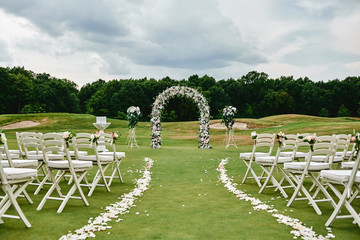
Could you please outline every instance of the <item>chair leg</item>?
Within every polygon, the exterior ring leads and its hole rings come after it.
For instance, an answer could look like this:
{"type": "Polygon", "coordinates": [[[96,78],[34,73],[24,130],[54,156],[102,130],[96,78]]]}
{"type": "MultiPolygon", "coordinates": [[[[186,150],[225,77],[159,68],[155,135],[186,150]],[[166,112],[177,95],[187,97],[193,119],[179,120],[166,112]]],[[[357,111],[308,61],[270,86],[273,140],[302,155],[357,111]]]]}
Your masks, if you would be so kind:
{"type": "Polygon", "coordinates": [[[98,165],[98,170],[93,180],[93,183],[91,184],[91,188],[88,194],[88,196],[91,196],[93,193],[101,178],[103,179],[105,187],[109,193],[110,191],[110,189],[107,183],[104,173],[109,166],[109,164],[104,165],[104,167],[103,169],[101,164],[98,165]]]}
{"type": "Polygon", "coordinates": [[[335,220],[336,216],[337,216],[344,205],[346,198],[346,194],[347,194],[345,190],[344,192],[340,198],[339,201],[331,215],[325,224],[326,227],[327,225],[327,227],[331,225],[331,223],[335,220]]]}
{"type": "Polygon", "coordinates": [[[30,228],[31,226],[30,222],[28,220],[21,209],[12,192],[7,193],[9,194],[9,200],[16,210],[19,215],[20,218],[24,223],[27,228],[30,228]]]}
{"type": "Polygon", "coordinates": [[[248,164],[246,160],[243,160],[243,161],[245,164],[247,168],[246,172],[242,181],[242,183],[246,183],[245,182],[249,174],[250,170],[250,161],[248,164]]]}
{"type": "Polygon", "coordinates": [[[290,207],[293,202],[300,191],[300,190],[305,178],[305,176],[303,173],[300,179],[297,179],[295,175],[294,177],[293,174],[289,173],[293,176],[294,182],[295,180],[297,185],[294,192],[292,196],[288,202],[286,206],[289,207],[290,207]]]}
{"type": "MultiPolygon", "coordinates": [[[[54,190],[57,189],[57,186],[61,180],[62,176],[66,173],[64,172],[62,172],[61,176],[57,178],[53,184],[45,195],[44,197],[37,208],[38,211],[42,209],[44,205],[47,200],[51,195],[54,190]]],[[[52,171],[49,170],[50,173],[52,178],[53,178],[52,171]]]]}
{"type": "Polygon", "coordinates": [[[37,195],[43,187],[48,179],[49,179],[49,173],[47,174],[46,175],[40,183],[36,190],[35,189],[34,195],[37,195]]]}
{"type": "Polygon", "coordinates": [[[9,186],[5,186],[4,190],[8,198],[5,204],[4,203],[0,210],[0,223],[3,223],[3,220],[1,218],[12,204],[14,207],[18,214],[18,218],[22,220],[26,227],[30,228],[31,226],[30,222],[28,220],[21,209],[16,199],[19,195],[20,193],[24,191],[27,186],[30,182],[29,182],[19,185],[19,186],[15,193],[13,193],[13,189],[9,186]]]}
{"type": "Polygon", "coordinates": [[[267,176],[263,184],[262,185],[261,190],[260,188],[259,193],[262,193],[267,185],[269,181],[270,180],[275,166],[271,166],[270,171],[267,170],[265,166],[260,165],[260,166],[267,175],[267,176]]]}
{"type": "Polygon", "coordinates": [[[66,196],[64,198],[60,206],[57,211],[57,213],[61,213],[66,205],[68,201],[73,195],[75,193],[76,189],[78,190],[80,194],[82,199],[86,206],[90,205],[89,204],[83,193],[83,192],[79,184],[79,181],[85,176],[86,172],[85,172],[80,175],[79,179],[77,179],[75,173],[73,176],[72,174],[74,183],[73,185],[66,196]]]}
{"type": "Polygon", "coordinates": [[[111,176],[109,177],[108,186],[111,186],[111,184],[116,174],[117,171],[119,178],[119,179],[122,184],[123,182],[123,181],[120,169],[120,165],[121,161],[116,161],[115,164],[115,169],[113,171],[111,176]]]}
{"type": "Polygon", "coordinates": [[[247,170],[243,179],[242,183],[246,183],[245,182],[247,178],[252,178],[248,176],[250,172],[252,175],[259,187],[263,186],[262,185],[259,178],[257,176],[255,172],[251,167],[252,167],[253,160],[250,160],[247,164],[245,160],[243,160],[247,167],[247,170]]]}

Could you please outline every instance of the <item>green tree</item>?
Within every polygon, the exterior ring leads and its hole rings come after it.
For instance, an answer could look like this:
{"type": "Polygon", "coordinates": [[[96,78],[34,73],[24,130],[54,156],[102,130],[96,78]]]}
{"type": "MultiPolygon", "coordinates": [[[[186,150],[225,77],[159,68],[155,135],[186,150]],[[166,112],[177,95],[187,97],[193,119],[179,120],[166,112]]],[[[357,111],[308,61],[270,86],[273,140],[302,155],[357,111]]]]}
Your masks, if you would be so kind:
{"type": "Polygon", "coordinates": [[[346,117],[350,116],[350,111],[343,105],[341,105],[338,111],[337,116],[340,117],[346,117]]]}

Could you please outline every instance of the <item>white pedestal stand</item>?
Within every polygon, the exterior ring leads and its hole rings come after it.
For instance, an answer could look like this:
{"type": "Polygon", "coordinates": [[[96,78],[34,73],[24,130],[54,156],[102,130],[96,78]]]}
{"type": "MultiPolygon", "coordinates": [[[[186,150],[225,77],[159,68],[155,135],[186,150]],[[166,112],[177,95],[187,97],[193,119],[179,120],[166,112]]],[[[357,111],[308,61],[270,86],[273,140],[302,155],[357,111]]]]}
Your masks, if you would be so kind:
{"type": "Polygon", "coordinates": [[[232,145],[236,147],[237,148],[238,148],[234,140],[234,136],[233,134],[234,130],[232,128],[230,129],[226,129],[226,149],[230,146],[232,145]]]}
{"type": "Polygon", "coordinates": [[[139,148],[139,147],[136,141],[135,132],[135,128],[131,128],[130,130],[129,128],[129,134],[127,138],[126,143],[127,147],[131,146],[129,147],[133,148],[133,146],[135,146],[139,148]]]}
{"type": "MultiPolygon", "coordinates": [[[[92,124],[98,129],[100,134],[104,133],[104,130],[112,123],[107,123],[106,121],[106,117],[104,117],[105,119],[105,121],[100,121],[104,119],[101,117],[97,117],[97,122],[92,124]],[[99,118],[101,118],[100,120],[99,122],[99,118]]],[[[98,145],[98,151],[100,152],[104,152],[108,151],[104,145],[100,145],[99,147],[98,145]]],[[[101,141],[101,136],[99,140],[101,141]]]]}

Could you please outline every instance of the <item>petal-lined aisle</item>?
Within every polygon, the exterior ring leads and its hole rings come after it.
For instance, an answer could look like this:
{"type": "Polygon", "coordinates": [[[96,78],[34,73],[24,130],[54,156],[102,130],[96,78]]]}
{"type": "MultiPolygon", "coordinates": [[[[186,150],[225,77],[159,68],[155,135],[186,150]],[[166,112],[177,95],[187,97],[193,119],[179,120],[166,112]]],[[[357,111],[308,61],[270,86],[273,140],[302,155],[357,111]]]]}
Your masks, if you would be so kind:
{"type": "MultiPolygon", "coordinates": [[[[290,233],[294,235],[294,238],[299,237],[303,239],[317,239],[321,240],[325,239],[334,238],[336,237],[331,233],[331,228],[327,228],[328,233],[325,237],[316,233],[311,227],[307,227],[298,219],[283,215],[278,213],[278,210],[267,204],[263,202],[259,199],[248,195],[236,187],[237,185],[232,179],[228,177],[225,166],[228,162],[228,159],[222,159],[217,169],[220,173],[219,179],[224,185],[231,193],[235,194],[238,199],[248,201],[253,205],[253,209],[257,211],[263,210],[271,213],[273,217],[277,218],[278,222],[292,227],[294,229],[290,233]]],[[[251,212],[248,213],[251,214],[251,212]]]]}
{"type": "Polygon", "coordinates": [[[146,167],[143,171],[143,176],[136,181],[136,186],[130,193],[122,195],[119,199],[121,199],[121,201],[112,204],[106,207],[106,212],[102,213],[98,216],[94,218],[90,218],[87,225],[81,228],[74,231],[74,233],[70,233],[61,237],[60,240],[66,240],[85,239],[89,237],[95,237],[95,232],[100,231],[104,231],[112,227],[107,225],[107,222],[112,221],[112,219],[117,219],[116,222],[123,221],[119,216],[128,213],[130,208],[135,206],[134,201],[140,197],[148,188],[151,180],[151,174],[150,170],[153,165],[153,159],[145,158],[146,167]]]}

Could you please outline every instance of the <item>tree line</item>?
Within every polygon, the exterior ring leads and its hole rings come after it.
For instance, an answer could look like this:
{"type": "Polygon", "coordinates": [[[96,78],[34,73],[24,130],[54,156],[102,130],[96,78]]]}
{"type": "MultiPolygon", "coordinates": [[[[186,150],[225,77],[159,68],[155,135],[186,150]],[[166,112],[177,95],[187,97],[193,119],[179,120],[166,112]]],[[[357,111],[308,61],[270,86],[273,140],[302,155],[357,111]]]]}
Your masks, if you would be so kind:
{"type": "MultiPolygon", "coordinates": [[[[143,121],[148,121],[153,102],[159,93],[174,85],[182,85],[198,89],[205,97],[209,103],[212,118],[221,118],[222,108],[231,105],[238,109],[237,117],[246,117],[257,118],[280,114],[302,114],[327,117],[348,116],[356,117],[360,115],[360,77],[348,77],[342,80],[332,80],[315,82],[306,77],[295,79],[291,76],[284,76],[274,79],[270,78],[266,73],[253,71],[246,74],[237,79],[229,79],[216,81],[213,77],[205,75],[201,77],[194,75],[182,80],[176,80],[166,77],[158,80],[154,79],[126,79],[106,81],[100,79],[91,83],[86,84],[79,89],[76,83],[66,79],[58,79],[46,73],[35,73],[22,67],[5,68],[0,66],[0,114],[53,112],[86,113],[97,115],[103,115],[114,118],[126,119],[126,109],[131,106],[140,106],[143,121]]],[[[163,121],[178,121],[197,120],[199,116],[198,109],[191,99],[183,97],[176,97],[169,101],[162,113],[163,121]]]]}

